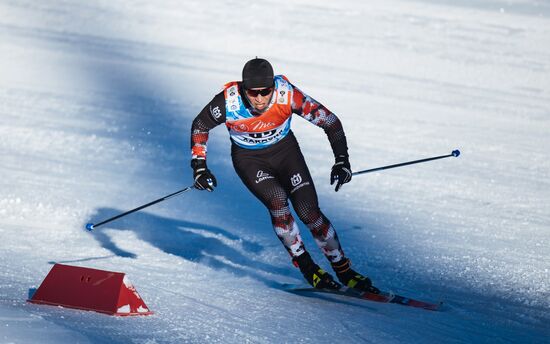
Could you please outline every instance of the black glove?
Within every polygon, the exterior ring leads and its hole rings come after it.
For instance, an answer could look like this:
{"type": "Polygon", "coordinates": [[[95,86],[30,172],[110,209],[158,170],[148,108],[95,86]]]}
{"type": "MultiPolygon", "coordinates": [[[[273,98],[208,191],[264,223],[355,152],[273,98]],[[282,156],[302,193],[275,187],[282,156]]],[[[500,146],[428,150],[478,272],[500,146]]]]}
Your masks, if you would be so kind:
{"type": "Polygon", "coordinates": [[[336,182],[335,192],[336,192],[340,189],[342,185],[351,181],[352,177],[351,167],[347,156],[339,156],[335,158],[335,163],[332,168],[331,173],[331,186],[336,182]]]}
{"type": "Polygon", "coordinates": [[[211,192],[217,186],[217,182],[215,176],[211,173],[206,164],[206,160],[202,159],[192,159],[191,164],[192,169],[193,167],[194,174],[193,172],[194,182],[194,187],[199,190],[207,190],[211,192]]]}

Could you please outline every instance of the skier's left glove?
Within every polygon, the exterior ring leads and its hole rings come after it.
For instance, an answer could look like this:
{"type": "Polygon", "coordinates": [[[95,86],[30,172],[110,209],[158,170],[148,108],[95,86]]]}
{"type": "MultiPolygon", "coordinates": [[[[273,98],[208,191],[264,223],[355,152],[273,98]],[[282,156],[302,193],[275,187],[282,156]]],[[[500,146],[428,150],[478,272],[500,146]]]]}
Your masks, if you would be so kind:
{"type": "Polygon", "coordinates": [[[335,158],[335,163],[332,168],[331,173],[331,186],[336,182],[335,192],[336,192],[340,189],[342,185],[349,182],[352,178],[352,174],[348,156],[341,155],[335,158]]]}

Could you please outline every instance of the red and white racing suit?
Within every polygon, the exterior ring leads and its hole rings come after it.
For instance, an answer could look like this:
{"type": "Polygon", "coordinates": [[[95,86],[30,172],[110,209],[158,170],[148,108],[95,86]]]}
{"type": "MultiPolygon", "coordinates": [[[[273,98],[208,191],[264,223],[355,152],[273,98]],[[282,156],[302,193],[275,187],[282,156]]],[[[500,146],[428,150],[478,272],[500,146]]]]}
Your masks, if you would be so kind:
{"type": "Polygon", "coordinates": [[[293,113],[324,129],[335,156],[348,156],[346,138],[340,120],[324,106],[298,89],[283,76],[274,76],[274,90],[268,108],[261,112],[256,111],[249,103],[240,82],[229,82],[224,88],[199,114],[193,122],[191,141],[192,155],[194,159],[206,159],[208,135],[210,130],[220,124],[225,123],[232,143],[232,159],[235,170],[248,189],[266,206],[269,211],[275,232],[291,256],[296,257],[306,251],[297,225],[290,211],[289,198],[296,213],[302,222],[308,226],[316,242],[330,262],[339,262],[344,256],[341,246],[334,228],[319,208],[317,194],[309,171],[294,135],[290,127],[293,113]]]}

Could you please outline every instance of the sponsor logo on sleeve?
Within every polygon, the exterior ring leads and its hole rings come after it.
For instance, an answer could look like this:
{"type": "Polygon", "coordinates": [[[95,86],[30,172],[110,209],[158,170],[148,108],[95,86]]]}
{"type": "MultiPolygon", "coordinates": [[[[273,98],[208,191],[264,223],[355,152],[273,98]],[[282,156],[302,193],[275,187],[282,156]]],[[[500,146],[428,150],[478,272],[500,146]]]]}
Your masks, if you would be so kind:
{"type": "Polygon", "coordinates": [[[221,111],[219,107],[220,106],[217,106],[213,108],[210,108],[212,116],[216,119],[219,119],[222,115],[221,111]]]}

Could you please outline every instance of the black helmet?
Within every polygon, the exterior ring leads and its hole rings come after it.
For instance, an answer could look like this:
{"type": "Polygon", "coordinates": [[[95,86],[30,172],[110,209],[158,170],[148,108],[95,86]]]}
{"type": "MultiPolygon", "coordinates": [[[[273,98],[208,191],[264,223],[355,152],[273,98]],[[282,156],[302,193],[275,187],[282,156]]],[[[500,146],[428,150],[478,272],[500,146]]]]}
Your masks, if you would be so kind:
{"type": "Polygon", "coordinates": [[[243,85],[245,89],[260,88],[265,88],[272,87],[274,82],[273,80],[274,76],[273,69],[271,65],[266,59],[256,58],[249,61],[245,64],[243,69],[242,74],[243,85]]]}

